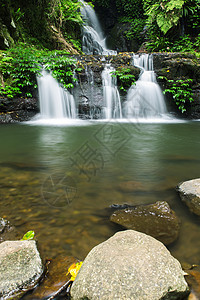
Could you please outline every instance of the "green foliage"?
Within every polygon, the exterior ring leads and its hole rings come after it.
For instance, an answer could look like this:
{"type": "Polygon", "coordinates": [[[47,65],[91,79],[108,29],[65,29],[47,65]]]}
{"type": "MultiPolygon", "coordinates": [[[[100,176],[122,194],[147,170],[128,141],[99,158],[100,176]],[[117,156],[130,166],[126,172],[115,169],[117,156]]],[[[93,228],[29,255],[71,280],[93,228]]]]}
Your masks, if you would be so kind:
{"type": "Polygon", "coordinates": [[[131,75],[131,69],[129,68],[119,67],[118,69],[112,72],[112,76],[117,78],[119,89],[125,92],[127,91],[127,90],[131,85],[135,84],[135,77],[132,73],[131,75]]]}
{"type": "Polygon", "coordinates": [[[49,49],[64,48],[65,44],[62,40],[64,36],[67,43],[72,43],[77,40],[81,41],[81,26],[83,22],[81,16],[80,8],[81,4],[78,0],[39,0],[35,1],[29,0],[14,0],[16,1],[1,0],[0,7],[0,18],[2,23],[6,25],[12,38],[17,42],[21,41],[31,44],[32,40],[35,45],[39,42],[44,47],[49,49]],[[14,30],[10,24],[11,20],[13,20],[16,27],[14,30]],[[60,38],[59,43],[55,40],[60,38]]]}
{"type": "Polygon", "coordinates": [[[80,11],[81,3],[76,0],[71,1],[67,0],[53,0],[55,1],[50,1],[50,4],[49,9],[47,15],[48,15],[48,19],[54,22],[57,28],[59,29],[63,27],[67,27],[67,28],[72,30],[75,29],[77,24],[81,25],[83,22],[82,20],[80,11]]]}
{"type": "Polygon", "coordinates": [[[146,45],[148,50],[150,51],[169,52],[191,52],[195,53],[195,52],[200,50],[200,33],[197,37],[192,39],[189,35],[186,35],[182,36],[174,41],[173,42],[169,40],[169,38],[164,36],[160,36],[158,37],[154,40],[149,41],[146,45]]]}
{"type": "Polygon", "coordinates": [[[35,234],[34,231],[29,231],[23,236],[22,241],[25,240],[30,240],[34,239],[35,234]]]}
{"type": "Polygon", "coordinates": [[[164,0],[160,0],[147,8],[146,13],[148,17],[148,24],[150,25],[154,22],[156,22],[161,31],[165,34],[174,26],[178,24],[179,20],[183,13],[183,6],[185,1],[183,0],[170,0],[172,1],[164,0]]]}
{"type": "Polygon", "coordinates": [[[163,92],[164,94],[169,93],[171,94],[175,103],[178,107],[178,108],[183,114],[186,110],[186,105],[194,101],[191,87],[192,79],[181,79],[174,81],[176,80],[169,80],[165,77],[161,76],[158,78],[166,80],[169,85],[169,88],[165,89],[163,92]]]}
{"type": "Polygon", "coordinates": [[[51,71],[53,77],[59,81],[63,86],[64,88],[68,89],[73,88],[73,83],[77,80],[75,79],[73,70],[74,70],[76,66],[76,62],[74,59],[67,57],[63,55],[63,51],[59,51],[54,52],[51,52],[50,55],[46,56],[42,58],[42,62],[46,69],[50,71],[51,71]]]}
{"type": "MultiPolygon", "coordinates": [[[[116,6],[120,16],[122,15],[133,18],[143,18],[143,13],[142,0],[132,1],[134,0],[116,0],[116,6]]],[[[112,1],[111,2],[112,4],[112,1]]]]}
{"type": "Polygon", "coordinates": [[[200,23],[200,0],[157,0],[159,1],[151,0],[143,0],[143,5],[146,16],[147,14],[148,39],[147,48],[151,51],[199,51],[199,46],[197,37],[199,33],[200,23]]]}
{"type": "Polygon", "coordinates": [[[138,41],[138,42],[142,42],[143,40],[143,36],[141,34],[142,30],[143,31],[145,24],[145,19],[139,19],[137,18],[133,19],[129,17],[121,17],[119,20],[120,23],[129,23],[131,24],[130,29],[125,32],[125,34],[128,40],[134,39],[138,41]]]}
{"type": "Polygon", "coordinates": [[[38,50],[32,47],[25,47],[19,44],[19,46],[6,51],[1,53],[0,68],[1,81],[0,90],[0,96],[6,96],[10,98],[19,96],[32,97],[32,94],[37,87],[36,77],[41,73],[42,67],[44,67],[51,72],[53,77],[57,79],[64,88],[68,89],[73,87],[73,83],[77,80],[74,77],[74,71],[76,68],[76,60],[71,57],[64,51],[58,51],[38,50]]]}

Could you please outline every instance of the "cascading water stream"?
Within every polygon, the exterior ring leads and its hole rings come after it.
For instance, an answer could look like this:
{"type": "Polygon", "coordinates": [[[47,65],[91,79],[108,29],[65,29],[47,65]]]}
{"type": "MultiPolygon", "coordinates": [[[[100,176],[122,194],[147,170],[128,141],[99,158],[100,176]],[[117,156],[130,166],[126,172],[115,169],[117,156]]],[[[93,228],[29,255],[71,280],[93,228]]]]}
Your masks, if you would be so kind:
{"type": "Polygon", "coordinates": [[[45,71],[42,71],[41,77],[37,77],[38,87],[39,91],[40,113],[40,118],[43,119],[61,119],[65,118],[70,119],[75,119],[76,117],[76,109],[74,99],[73,97],[68,91],[64,90],[52,76],[51,74],[45,71]]]}
{"type": "Polygon", "coordinates": [[[104,105],[103,114],[103,118],[105,119],[122,118],[122,113],[120,97],[117,87],[117,78],[112,76],[112,71],[113,73],[115,69],[108,64],[107,63],[102,73],[103,93],[104,105]]]}
{"type": "Polygon", "coordinates": [[[117,54],[117,52],[113,50],[108,50],[106,44],[105,37],[103,36],[103,32],[95,12],[93,8],[82,0],[78,0],[82,3],[81,11],[82,17],[84,21],[83,32],[83,42],[82,49],[85,54],[94,54],[113,55],[117,54]]]}
{"type": "Polygon", "coordinates": [[[125,117],[132,118],[162,118],[167,112],[164,97],[162,91],[157,82],[155,74],[153,70],[153,59],[152,55],[146,54],[140,55],[134,55],[134,66],[141,68],[141,73],[139,78],[135,85],[130,88],[127,95],[127,100],[124,106],[124,111],[125,117]]]}

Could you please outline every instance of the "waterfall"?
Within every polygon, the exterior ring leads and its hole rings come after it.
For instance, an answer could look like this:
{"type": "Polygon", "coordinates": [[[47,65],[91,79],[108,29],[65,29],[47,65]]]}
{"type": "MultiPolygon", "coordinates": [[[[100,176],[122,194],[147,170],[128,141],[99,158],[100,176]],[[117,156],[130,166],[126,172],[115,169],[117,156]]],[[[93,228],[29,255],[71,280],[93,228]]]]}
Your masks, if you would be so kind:
{"type": "Polygon", "coordinates": [[[117,81],[116,77],[112,77],[112,73],[116,70],[108,64],[107,63],[102,73],[103,91],[104,106],[103,113],[103,118],[108,119],[118,118],[122,118],[122,114],[120,96],[117,87],[117,81]]]}
{"type": "Polygon", "coordinates": [[[74,99],[73,97],[68,91],[64,90],[52,76],[51,74],[45,71],[42,71],[42,76],[38,77],[37,78],[39,94],[40,110],[41,118],[44,119],[61,119],[65,118],[72,119],[76,118],[76,109],[74,99]]]}
{"type": "Polygon", "coordinates": [[[106,42],[99,22],[95,12],[93,8],[88,4],[82,0],[78,0],[82,3],[81,10],[82,17],[84,21],[83,32],[83,36],[82,49],[85,54],[94,54],[113,55],[117,54],[117,52],[112,50],[108,50],[106,46],[106,42]]]}
{"type": "Polygon", "coordinates": [[[124,111],[125,117],[131,118],[160,118],[167,113],[164,97],[162,91],[157,82],[155,74],[153,70],[153,59],[152,55],[147,54],[135,55],[133,60],[134,66],[141,68],[141,73],[139,78],[135,85],[130,88],[127,94],[127,100],[124,106],[124,111]]]}

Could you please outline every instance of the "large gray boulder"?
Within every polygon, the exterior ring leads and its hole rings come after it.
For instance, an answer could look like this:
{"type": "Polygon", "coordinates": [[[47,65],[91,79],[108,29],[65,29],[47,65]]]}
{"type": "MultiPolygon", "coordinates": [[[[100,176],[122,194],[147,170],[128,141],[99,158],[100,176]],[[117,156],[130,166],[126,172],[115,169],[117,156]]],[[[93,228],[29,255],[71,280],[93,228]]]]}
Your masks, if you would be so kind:
{"type": "Polygon", "coordinates": [[[195,214],[200,216],[200,178],[198,179],[196,179],[183,182],[178,185],[177,189],[183,202],[189,207],[190,211],[194,213],[195,214]]]}
{"type": "Polygon", "coordinates": [[[36,241],[7,241],[0,244],[0,299],[5,299],[13,294],[20,292],[23,288],[23,290],[29,289],[29,287],[33,287],[37,282],[41,276],[43,272],[43,267],[41,259],[38,251],[36,245],[36,241]]]}
{"type": "Polygon", "coordinates": [[[99,299],[104,300],[146,300],[169,299],[181,299],[188,293],[188,287],[182,270],[179,262],[173,257],[162,243],[147,235],[133,230],[122,231],[117,233],[106,241],[93,248],[85,259],[81,268],[72,286],[71,295],[73,300],[77,300],[86,297],[91,300],[95,300],[99,299]]]}

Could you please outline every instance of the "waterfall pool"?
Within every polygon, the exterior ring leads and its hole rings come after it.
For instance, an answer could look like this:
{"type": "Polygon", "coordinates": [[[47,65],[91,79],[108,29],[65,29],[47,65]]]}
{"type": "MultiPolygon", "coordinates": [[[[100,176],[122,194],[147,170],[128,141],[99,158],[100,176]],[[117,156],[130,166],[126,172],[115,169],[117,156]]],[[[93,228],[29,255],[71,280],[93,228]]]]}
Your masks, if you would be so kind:
{"type": "Polygon", "coordinates": [[[7,219],[16,227],[21,236],[29,230],[34,230],[42,253],[45,258],[53,258],[60,254],[76,256],[82,260],[94,246],[108,238],[121,228],[109,221],[109,205],[114,204],[149,204],[159,200],[167,201],[181,220],[181,228],[178,240],[169,248],[173,255],[181,261],[196,264],[200,264],[200,218],[190,213],[188,208],[182,203],[175,190],[176,185],[182,181],[200,177],[200,143],[199,139],[200,131],[199,122],[175,122],[151,123],[148,119],[147,123],[133,122],[131,120],[110,122],[100,121],[87,122],[72,120],[62,126],[30,126],[30,124],[1,125],[0,130],[1,147],[0,152],[0,164],[1,168],[0,179],[0,206],[1,216],[7,219]],[[131,191],[123,189],[123,184],[128,181],[133,182],[136,189],[131,191]]]}

